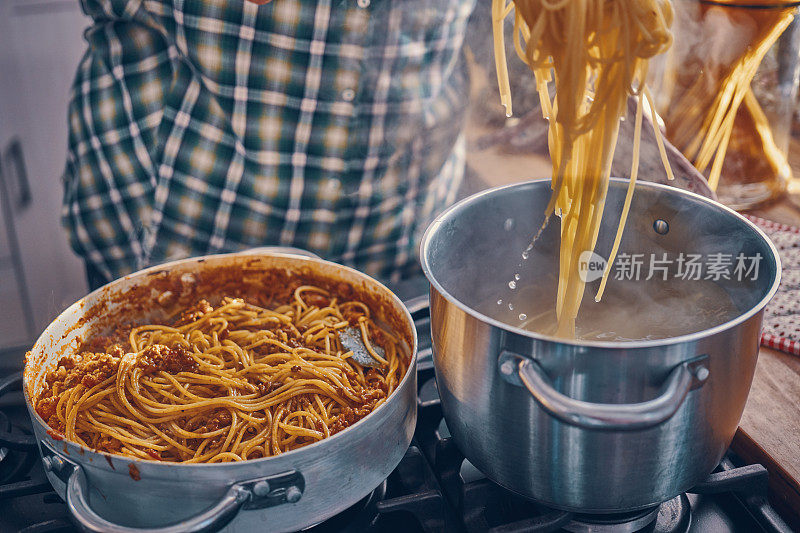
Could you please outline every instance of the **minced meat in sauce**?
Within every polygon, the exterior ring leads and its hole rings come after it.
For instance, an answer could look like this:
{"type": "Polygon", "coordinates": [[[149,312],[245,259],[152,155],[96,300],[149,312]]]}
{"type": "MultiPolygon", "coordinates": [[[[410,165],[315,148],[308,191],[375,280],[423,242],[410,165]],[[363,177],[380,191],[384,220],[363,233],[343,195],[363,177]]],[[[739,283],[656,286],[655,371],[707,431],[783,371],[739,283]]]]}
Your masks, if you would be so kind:
{"type": "MultiPolygon", "coordinates": [[[[35,402],[36,411],[58,435],[66,429],[56,413],[61,393],[77,385],[90,389],[116,376],[121,360],[131,349],[128,339],[133,326],[128,324],[118,328],[109,335],[97,335],[85,341],[78,355],[61,357],[55,369],[46,374],[43,387],[35,402]]],[[[198,371],[198,364],[185,346],[178,344],[174,346],[155,344],[146,348],[137,356],[135,365],[144,374],[163,372],[173,374],[198,371]]],[[[374,410],[388,395],[388,388],[378,370],[366,369],[365,376],[368,386],[356,391],[359,397],[351,406],[345,407],[329,428],[331,434],[344,430],[374,410]]],[[[232,414],[226,409],[217,409],[212,412],[179,420],[186,430],[202,433],[213,432],[232,425],[232,414]]],[[[178,315],[171,325],[175,327],[195,321],[215,309],[206,299],[201,299],[178,315]]],[[[303,333],[291,326],[279,322],[261,327],[272,331],[290,346],[301,346],[303,333]]],[[[251,376],[246,379],[259,395],[268,395],[284,385],[281,381],[262,380],[257,376],[251,376]]],[[[123,443],[111,437],[100,435],[91,444],[99,451],[119,454],[123,443]]],[[[321,307],[329,305],[332,298],[311,290],[302,295],[307,305],[321,307]]],[[[270,301],[288,301],[299,281],[282,287],[267,296],[270,301]]],[[[289,408],[300,409],[312,405],[313,398],[304,394],[289,401],[289,408]]],[[[353,325],[358,325],[362,311],[353,305],[343,316],[353,325]]],[[[371,327],[369,332],[373,343],[379,346],[387,341],[380,329],[371,327]]],[[[256,354],[268,354],[280,349],[270,343],[253,348],[256,354]]],[[[140,479],[138,470],[132,462],[129,467],[130,476],[136,480],[140,479]]],[[[292,365],[289,370],[295,375],[304,371],[300,365],[292,365]]],[[[225,326],[218,333],[220,339],[226,338],[229,332],[225,326]]],[[[149,455],[155,460],[163,460],[158,452],[150,450],[149,455]]],[[[266,306],[265,295],[260,294],[259,303],[266,306]]],[[[248,435],[255,434],[255,428],[248,427],[248,435]]],[[[355,372],[347,371],[349,378],[355,377],[355,372]]],[[[258,452],[251,457],[260,457],[262,453],[258,452]]],[[[216,443],[212,442],[208,448],[213,448],[216,443]]],[[[344,285],[348,292],[353,290],[344,285]]],[[[321,426],[316,429],[322,432],[321,426]]]]}
{"type": "Polygon", "coordinates": [[[172,347],[159,344],[155,344],[145,348],[137,359],[136,366],[142,369],[144,373],[150,373],[164,371],[173,374],[197,370],[198,366],[197,362],[189,353],[186,347],[179,345],[172,347]]]}

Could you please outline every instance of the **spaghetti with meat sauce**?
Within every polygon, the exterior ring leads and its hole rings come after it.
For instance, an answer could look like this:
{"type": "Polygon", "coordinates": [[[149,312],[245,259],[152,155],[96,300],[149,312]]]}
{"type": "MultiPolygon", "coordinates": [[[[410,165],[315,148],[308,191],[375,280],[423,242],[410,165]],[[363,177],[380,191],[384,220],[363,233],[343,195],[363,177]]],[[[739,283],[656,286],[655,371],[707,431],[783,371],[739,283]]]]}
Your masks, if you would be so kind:
{"type": "Polygon", "coordinates": [[[55,369],[46,374],[42,391],[36,396],[35,409],[48,425],[71,441],[99,451],[143,459],[191,463],[237,461],[277,455],[318,441],[352,426],[388,399],[405,375],[409,362],[394,335],[376,322],[367,304],[313,285],[299,285],[271,305],[258,306],[243,298],[225,297],[214,305],[203,299],[160,323],[120,326],[109,336],[96,335],[85,342],[76,355],[62,357],[55,369]],[[341,345],[337,332],[349,326],[361,332],[365,349],[381,364],[374,368],[361,367],[341,345]]]}

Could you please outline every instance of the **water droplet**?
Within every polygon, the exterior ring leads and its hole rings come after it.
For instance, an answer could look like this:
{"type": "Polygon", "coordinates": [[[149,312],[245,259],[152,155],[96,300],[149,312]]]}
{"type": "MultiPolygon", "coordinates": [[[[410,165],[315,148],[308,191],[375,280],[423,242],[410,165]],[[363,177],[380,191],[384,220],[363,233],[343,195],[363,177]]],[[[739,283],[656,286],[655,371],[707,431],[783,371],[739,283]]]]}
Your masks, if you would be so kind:
{"type": "Polygon", "coordinates": [[[503,300],[502,299],[498,299],[497,301],[497,305],[501,305],[503,302],[503,300]]]}
{"type": "Polygon", "coordinates": [[[526,320],[527,319],[527,315],[525,313],[521,313],[520,315],[519,313],[519,320],[522,321],[526,320]]]}
{"type": "Polygon", "coordinates": [[[523,251],[522,256],[523,259],[527,260],[533,247],[533,244],[529,244],[525,250],[523,251]]]}
{"type": "Polygon", "coordinates": [[[514,308],[513,304],[511,303],[509,303],[508,306],[509,310],[513,310],[514,308]]]}
{"type": "Polygon", "coordinates": [[[514,281],[510,281],[508,284],[509,288],[513,290],[516,289],[516,282],[514,281]]]}
{"type": "Polygon", "coordinates": [[[520,280],[520,276],[517,272],[514,276],[514,278],[517,282],[518,281],[520,280]]]}
{"type": "Polygon", "coordinates": [[[504,228],[506,231],[510,231],[513,227],[514,223],[513,219],[509,218],[505,220],[504,224],[504,228]]]}

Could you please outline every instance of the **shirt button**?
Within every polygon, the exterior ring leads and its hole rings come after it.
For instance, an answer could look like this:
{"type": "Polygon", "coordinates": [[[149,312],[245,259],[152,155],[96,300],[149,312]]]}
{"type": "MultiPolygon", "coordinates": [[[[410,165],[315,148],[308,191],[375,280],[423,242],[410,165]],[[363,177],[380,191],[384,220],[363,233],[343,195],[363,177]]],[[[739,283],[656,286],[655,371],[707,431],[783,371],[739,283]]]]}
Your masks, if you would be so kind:
{"type": "Polygon", "coordinates": [[[371,0],[357,0],[357,4],[359,8],[365,9],[369,7],[371,2],[371,0]]]}
{"type": "Polygon", "coordinates": [[[346,101],[349,102],[353,101],[355,97],[355,92],[352,88],[348,88],[343,90],[341,94],[341,98],[346,101]]]}

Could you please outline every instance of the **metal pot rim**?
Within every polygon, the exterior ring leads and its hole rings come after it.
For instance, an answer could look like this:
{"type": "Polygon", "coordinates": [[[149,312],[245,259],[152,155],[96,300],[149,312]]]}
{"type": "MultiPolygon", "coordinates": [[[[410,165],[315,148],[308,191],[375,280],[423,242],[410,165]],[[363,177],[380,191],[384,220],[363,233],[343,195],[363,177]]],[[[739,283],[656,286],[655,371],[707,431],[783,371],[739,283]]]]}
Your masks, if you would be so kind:
{"type": "MultiPolygon", "coordinates": [[[[756,314],[772,299],[779,287],[781,275],[781,264],[777,248],[761,229],[752,222],[727,206],[698,194],[667,185],[650,182],[637,182],[635,187],[659,189],[668,194],[682,195],[705,203],[711,208],[723,211],[742,222],[767,243],[776,264],[776,274],[771,286],[763,298],[748,310],[731,320],[708,329],[689,334],[662,339],[618,342],[608,341],[586,341],[549,336],[515,327],[485,315],[471,308],[450,294],[433,275],[429,263],[430,243],[433,235],[445,219],[451,218],[459,211],[487,196],[491,196],[499,191],[546,182],[550,182],[550,178],[540,178],[484,190],[458,202],[439,214],[426,230],[422,238],[420,259],[423,271],[433,288],[454,305],[471,316],[490,325],[515,334],[537,340],[580,347],[616,350],[659,347],[696,341],[724,331],[743,323],[756,314]]],[[[612,176],[611,182],[628,184],[629,180],[612,176]]]]}
{"type": "MultiPolygon", "coordinates": [[[[110,287],[129,279],[143,277],[152,273],[188,263],[199,263],[211,259],[242,256],[247,257],[260,256],[284,258],[310,263],[325,264],[342,270],[376,285],[387,293],[395,304],[399,304],[412,332],[412,343],[408,369],[393,393],[379,406],[362,419],[342,431],[311,444],[274,456],[246,460],[241,462],[213,463],[186,463],[140,459],[121,455],[100,452],[64,438],[58,441],[78,450],[81,455],[94,456],[101,458],[111,457],[151,468],[189,468],[220,469],[229,468],[233,465],[265,464],[272,460],[308,454],[321,447],[332,446],[328,444],[336,439],[347,438],[348,430],[356,428],[366,421],[387,408],[390,401],[396,397],[399,390],[407,386],[412,370],[416,371],[417,346],[418,340],[413,318],[401,300],[381,282],[353,268],[326,260],[289,253],[267,252],[252,252],[246,251],[221,254],[212,254],[181,259],[152,266],[135,272],[113,281],[93,291],[68,307],[57,316],[35,341],[34,347],[44,340],[53,324],[59,322],[64,315],[77,311],[86,299],[110,287]]],[[[28,366],[26,362],[23,380],[23,393],[30,416],[49,432],[51,428],[38,414],[29,395],[28,380],[28,366]]]]}

